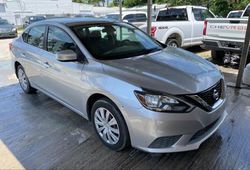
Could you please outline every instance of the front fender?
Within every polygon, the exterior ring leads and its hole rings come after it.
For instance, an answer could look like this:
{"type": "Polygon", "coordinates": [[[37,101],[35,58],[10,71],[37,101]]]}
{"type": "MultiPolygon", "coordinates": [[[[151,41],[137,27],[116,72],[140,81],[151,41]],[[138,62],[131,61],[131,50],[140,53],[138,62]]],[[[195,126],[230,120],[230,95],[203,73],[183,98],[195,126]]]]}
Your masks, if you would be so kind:
{"type": "Polygon", "coordinates": [[[184,34],[179,28],[173,27],[174,28],[169,28],[165,34],[164,35],[162,39],[163,42],[161,43],[166,43],[166,42],[170,35],[175,34],[176,34],[180,35],[181,39],[181,45],[183,45],[184,34]]]}

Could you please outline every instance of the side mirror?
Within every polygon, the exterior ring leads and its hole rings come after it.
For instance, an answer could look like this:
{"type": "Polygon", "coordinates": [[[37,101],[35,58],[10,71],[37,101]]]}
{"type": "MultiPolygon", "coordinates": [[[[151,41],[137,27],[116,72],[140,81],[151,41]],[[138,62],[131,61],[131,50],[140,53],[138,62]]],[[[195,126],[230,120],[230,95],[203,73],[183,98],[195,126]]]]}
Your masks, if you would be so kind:
{"type": "Polygon", "coordinates": [[[59,61],[64,62],[73,61],[77,61],[77,55],[74,51],[70,50],[65,50],[61,51],[57,53],[56,54],[56,59],[59,61]]]}
{"type": "Polygon", "coordinates": [[[127,20],[122,20],[125,22],[130,22],[127,20]]]}

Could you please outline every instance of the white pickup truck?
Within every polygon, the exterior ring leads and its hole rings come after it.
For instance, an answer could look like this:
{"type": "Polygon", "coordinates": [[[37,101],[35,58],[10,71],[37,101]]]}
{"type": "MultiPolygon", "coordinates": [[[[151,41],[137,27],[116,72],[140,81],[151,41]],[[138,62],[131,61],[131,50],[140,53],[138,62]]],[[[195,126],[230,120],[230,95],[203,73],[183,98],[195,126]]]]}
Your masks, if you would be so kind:
{"type": "MultiPolygon", "coordinates": [[[[159,11],[156,17],[156,21],[152,22],[151,32],[151,36],[152,36],[162,43],[163,43],[169,46],[180,47],[185,47],[198,45],[202,44],[203,35],[204,21],[207,18],[211,18],[215,17],[213,13],[208,10],[207,8],[199,6],[178,6],[174,7],[170,7],[159,10],[159,11]]],[[[144,26],[138,27],[146,32],[147,25],[142,25],[144,26]]]]}
{"type": "Polygon", "coordinates": [[[250,3],[245,9],[240,19],[234,18],[210,18],[205,21],[204,34],[204,38],[202,47],[211,50],[212,57],[215,61],[219,62],[223,62],[223,59],[225,55],[226,54],[230,56],[237,54],[237,55],[241,53],[245,36],[245,33],[247,28],[247,24],[248,18],[250,11],[250,3]]]}

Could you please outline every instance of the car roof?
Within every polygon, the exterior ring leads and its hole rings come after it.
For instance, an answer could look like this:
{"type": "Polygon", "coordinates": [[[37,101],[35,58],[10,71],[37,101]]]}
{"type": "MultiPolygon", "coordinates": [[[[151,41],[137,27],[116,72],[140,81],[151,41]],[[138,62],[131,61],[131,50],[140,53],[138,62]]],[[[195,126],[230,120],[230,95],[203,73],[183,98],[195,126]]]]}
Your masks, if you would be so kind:
{"type": "MultiPolygon", "coordinates": [[[[146,12],[142,11],[122,11],[122,15],[132,14],[136,14],[141,13],[146,14],[146,12]]],[[[113,12],[106,15],[110,15],[115,14],[117,15],[118,14],[119,16],[119,12],[113,12]]]]}
{"type": "Polygon", "coordinates": [[[47,24],[56,23],[66,25],[71,25],[80,24],[80,23],[82,24],[87,23],[85,24],[94,23],[106,23],[115,22],[111,20],[110,19],[89,17],[81,17],[83,18],[79,17],[80,18],[75,17],[77,18],[56,18],[48,19],[37,22],[37,23],[42,24],[47,24]]]}
{"type": "Polygon", "coordinates": [[[164,8],[160,9],[159,11],[165,10],[171,8],[178,8],[176,9],[181,8],[190,8],[195,7],[193,8],[207,9],[206,7],[200,6],[195,6],[187,5],[185,6],[171,6],[164,8]]]}
{"type": "Polygon", "coordinates": [[[245,10],[232,10],[234,11],[230,11],[229,13],[233,13],[242,12],[245,10]]]}

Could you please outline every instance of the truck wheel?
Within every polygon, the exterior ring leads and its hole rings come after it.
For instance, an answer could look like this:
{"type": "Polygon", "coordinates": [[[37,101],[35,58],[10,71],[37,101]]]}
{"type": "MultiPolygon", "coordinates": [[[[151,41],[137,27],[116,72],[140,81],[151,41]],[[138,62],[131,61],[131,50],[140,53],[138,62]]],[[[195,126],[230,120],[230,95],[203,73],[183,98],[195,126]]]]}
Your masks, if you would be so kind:
{"type": "Polygon", "coordinates": [[[173,47],[178,48],[180,46],[177,40],[175,39],[168,39],[166,43],[167,46],[169,47],[173,47]]]}
{"type": "Polygon", "coordinates": [[[225,55],[225,52],[223,51],[219,51],[211,50],[211,54],[213,61],[217,62],[218,64],[222,64],[223,63],[223,59],[225,55]]]}

